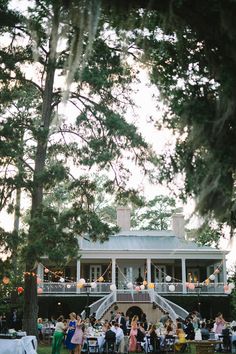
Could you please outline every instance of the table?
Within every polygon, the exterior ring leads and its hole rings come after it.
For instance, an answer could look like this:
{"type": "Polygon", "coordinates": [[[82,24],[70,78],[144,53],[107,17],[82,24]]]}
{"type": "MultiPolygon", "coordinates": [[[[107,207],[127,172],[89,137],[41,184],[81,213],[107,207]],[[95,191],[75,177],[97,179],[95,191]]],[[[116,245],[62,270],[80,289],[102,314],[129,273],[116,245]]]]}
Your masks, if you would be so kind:
{"type": "Polygon", "coordinates": [[[187,341],[187,342],[191,349],[191,354],[213,354],[215,351],[215,345],[220,344],[222,344],[222,341],[218,340],[194,340],[190,341],[187,341]]]}
{"type": "Polygon", "coordinates": [[[0,339],[0,353],[3,354],[37,354],[37,340],[35,336],[26,336],[19,339],[0,339]]]}

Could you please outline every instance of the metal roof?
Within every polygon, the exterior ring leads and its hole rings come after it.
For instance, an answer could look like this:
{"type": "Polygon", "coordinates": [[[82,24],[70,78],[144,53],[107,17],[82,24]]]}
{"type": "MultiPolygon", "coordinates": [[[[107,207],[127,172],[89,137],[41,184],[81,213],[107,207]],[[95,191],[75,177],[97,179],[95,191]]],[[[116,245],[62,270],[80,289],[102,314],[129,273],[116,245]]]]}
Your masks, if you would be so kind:
{"type": "Polygon", "coordinates": [[[146,250],[159,251],[163,250],[176,251],[181,250],[183,251],[194,250],[198,251],[203,250],[211,252],[211,251],[216,252],[214,251],[222,252],[214,248],[207,246],[201,246],[194,242],[175,236],[172,231],[135,231],[123,231],[115,235],[110,236],[108,241],[102,243],[99,241],[94,242],[89,240],[85,238],[82,239],[80,245],[81,250],[86,251],[109,251],[107,250],[116,251],[132,251],[136,250],[139,251],[146,250]]]}

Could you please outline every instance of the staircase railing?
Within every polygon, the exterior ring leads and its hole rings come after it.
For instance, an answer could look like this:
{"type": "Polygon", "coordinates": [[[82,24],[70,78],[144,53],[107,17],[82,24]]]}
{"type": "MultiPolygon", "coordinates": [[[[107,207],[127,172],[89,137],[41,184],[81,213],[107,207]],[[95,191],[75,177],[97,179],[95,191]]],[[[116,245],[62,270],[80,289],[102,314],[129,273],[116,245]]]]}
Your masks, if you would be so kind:
{"type": "Polygon", "coordinates": [[[179,318],[184,319],[188,316],[189,313],[183,308],[169,300],[170,299],[165,299],[168,304],[169,302],[169,304],[173,309],[178,316],[179,318]]]}
{"type": "MultiPolygon", "coordinates": [[[[95,302],[90,305],[89,304],[90,312],[89,310],[90,314],[96,313],[97,310],[103,302],[107,295],[99,299],[95,302]]],[[[85,319],[86,317],[86,313],[84,309],[81,314],[82,319],[85,319]]]]}
{"type": "Polygon", "coordinates": [[[110,308],[115,301],[116,303],[116,292],[113,292],[106,296],[102,299],[103,301],[97,309],[96,312],[96,319],[101,319],[105,312],[110,308]]]}
{"type": "Polygon", "coordinates": [[[149,292],[151,301],[154,303],[156,303],[164,312],[168,312],[171,319],[174,320],[179,317],[178,315],[167,301],[167,300],[158,294],[153,290],[150,289],[149,292]]]}

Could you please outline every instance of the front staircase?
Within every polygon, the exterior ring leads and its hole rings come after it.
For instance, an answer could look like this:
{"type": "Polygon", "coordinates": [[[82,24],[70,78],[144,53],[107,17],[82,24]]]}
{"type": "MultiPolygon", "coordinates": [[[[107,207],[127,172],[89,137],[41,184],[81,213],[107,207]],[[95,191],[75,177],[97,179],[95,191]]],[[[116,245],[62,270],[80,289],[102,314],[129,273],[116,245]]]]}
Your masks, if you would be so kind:
{"type": "MultiPolygon", "coordinates": [[[[109,310],[111,309],[114,304],[118,305],[120,311],[122,311],[122,304],[125,304],[131,306],[137,305],[142,307],[142,304],[148,304],[151,306],[152,310],[158,308],[161,314],[168,312],[171,319],[174,320],[178,317],[184,319],[187,317],[188,313],[187,311],[171,301],[166,299],[158,294],[156,291],[151,289],[137,292],[130,290],[117,290],[105,296],[89,306],[90,310],[90,314],[95,314],[96,319],[101,319],[108,315],[109,310]]],[[[85,310],[82,313],[82,318],[86,317],[85,310]]]]}

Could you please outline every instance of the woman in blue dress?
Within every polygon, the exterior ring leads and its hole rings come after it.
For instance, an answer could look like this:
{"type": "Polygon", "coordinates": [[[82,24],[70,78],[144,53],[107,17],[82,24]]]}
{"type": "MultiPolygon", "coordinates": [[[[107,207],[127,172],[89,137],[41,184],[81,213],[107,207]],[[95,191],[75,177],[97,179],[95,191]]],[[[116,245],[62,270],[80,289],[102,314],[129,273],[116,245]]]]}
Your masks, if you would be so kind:
{"type": "Polygon", "coordinates": [[[71,340],[74,334],[76,326],[77,321],[76,318],[76,314],[73,312],[69,314],[70,321],[69,321],[67,334],[66,338],[65,343],[66,348],[68,349],[70,354],[73,352],[76,346],[75,344],[71,343],[71,340]]]}

